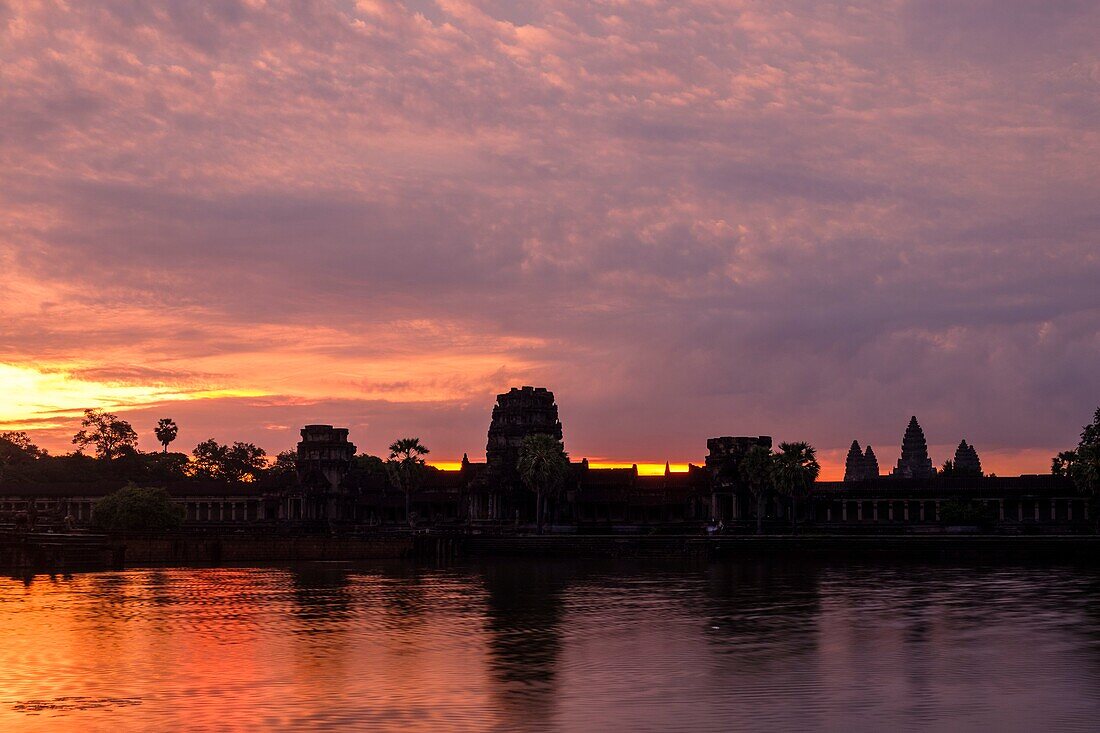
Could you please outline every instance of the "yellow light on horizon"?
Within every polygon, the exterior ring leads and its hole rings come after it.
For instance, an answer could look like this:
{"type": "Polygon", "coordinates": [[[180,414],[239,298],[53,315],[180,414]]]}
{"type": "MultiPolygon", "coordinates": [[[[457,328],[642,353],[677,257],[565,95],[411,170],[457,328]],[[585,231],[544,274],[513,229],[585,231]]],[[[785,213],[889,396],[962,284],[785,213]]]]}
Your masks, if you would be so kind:
{"type": "MultiPolygon", "coordinates": [[[[631,468],[637,465],[639,475],[664,475],[666,463],[662,462],[623,462],[589,461],[589,467],[598,469],[619,468],[631,468]]],[[[451,471],[460,470],[462,465],[461,461],[445,460],[441,461],[432,461],[428,464],[440,470],[451,471]]],[[[689,463],[669,463],[670,472],[677,473],[687,473],[689,463]]]]}
{"type": "MultiPolygon", "coordinates": [[[[639,475],[664,475],[666,466],[665,462],[637,462],[605,461],[589,461],[590,468],[607,469],[633,468],[636,464],[639,475]]],[[[689,464],[687,463],[675,463],[669,462],[669,470],[673,473],[687,473],[689,464]]]]}
{"type": "Polygon", "coordinates": [[[0,393],[6,396],[0,403],[0,429],[40,429],[63,425],[88,408],[113,409],[138,409],[164,402],[235,397],[263,397],[267,392],[251,389],[192,389],[162,385],[143,385],[93,381],[71,376],[75,366],[41,369],[0,363],[0,393]]]}

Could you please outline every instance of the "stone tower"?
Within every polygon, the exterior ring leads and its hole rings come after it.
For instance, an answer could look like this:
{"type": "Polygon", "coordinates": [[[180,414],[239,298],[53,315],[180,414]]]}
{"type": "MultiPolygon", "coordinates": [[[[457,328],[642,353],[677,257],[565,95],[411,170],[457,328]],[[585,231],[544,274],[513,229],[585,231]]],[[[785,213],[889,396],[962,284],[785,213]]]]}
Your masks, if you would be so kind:
{"type": "Polygon", "coordinates": [[[868,443],[864,457],[864,464],[867,478],[878,478],[880,469],[876,456],[870,444],[868,443]]]}
{"type": "Polygon", "coordinates": [[[768,436],[724,436],[707,439],[708,454],[705,459],[705,465],[715,477],[721,472],[728,474],[727,478],[734,478],[741,460],[748,451],[757,446],[770,450],[772,446],[772,438],[768,436]]]}
{"type": "Polygon", "coordinates": [[[350,467],[351,461],[355,454],[356,446],[348,440],[349,429],[345,428],[335,428],[331,425],[308,425],[300,430],[301,440],[297,445],[296,466],[299,484],[306,488],[323,491],[338,491],[350,467]]]}
{"type": "Polygon", "coordinates": [[[757,504],[742,485],[740,467],[745,456],[755,448],[761,448],[770,452],[772,447],[772,438],[768,436],[722,436],[707,439],[708,454],[705,459],[705,467],[711,479],[710,514],[712,521],[740,519],[752,516],[757,504]]]}
{"type": "Polygon", "coordinates": [[[524,437],[533,434],[547,434],[560,441],[563,437],[562,426],[558,418],[558,411],[553,392],[541,387],[523,386],[497,396],[497,402],[493,409],[486,450],[487,473],[490,481],[505,486],[513,485],[519,480],[515,471],[524,437]]]}
{"type": "Polygon", "coordinates": [[[859,481],[865,479],[865,464],[864,455],[859,445],[857,440],[853,440],[847,455],[845,465],[844,481],[847,482],[859,481]]]}
{"type": "Polygon", "coordinates": [[[923,431],[914,415],[909,422],[902,441],[902,453],[893,472],[895,476],[906,478],[929,478],[935,473],[927,451],[927,445],[923,431]]]}
{"type": "Polygon", "coordinates": [[[964,438],[960,443],[956,450],[953,463],[954,471],[958,474],[976,476],[982,476],[982,470],[980,460],[975,448],[967,443],[964,438]]]}
{"type": "Polygon", "coordinates": [[[300,430],[301,440],[297,445],[295,464],[298,482],[296,487],[283,494],[280,517],[291,520],[335,520],[346,519],[349,515],[351,498],[342,486],[355,454],[356,446],[348,440],[348,428],[336,428],[331,425],[308,425],[300,430]]]}
{"type": "Polygon", "coordinates": [[[861,450],[857,439],[853,441],[846,458],[844,481],[849,482],[862,481],[877,478],[879,474],[878,460],[869,444],[865,453],[861,450]]]}

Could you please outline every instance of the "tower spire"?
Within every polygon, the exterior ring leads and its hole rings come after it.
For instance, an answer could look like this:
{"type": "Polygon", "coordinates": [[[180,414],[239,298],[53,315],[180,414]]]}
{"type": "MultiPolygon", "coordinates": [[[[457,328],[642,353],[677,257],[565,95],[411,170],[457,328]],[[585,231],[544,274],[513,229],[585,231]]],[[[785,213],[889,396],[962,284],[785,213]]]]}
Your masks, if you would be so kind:
{"type": "Polygon", "coordinates": [[[868,443],[864,457],[864,463],[868,478],[878,478],[880,469],[876,456],[870,444],[868,443]]]}
{"type": "Polygon", "coordinates": [[[853,440],[847,455],[845,465],[844,481],[848,482],[855,481],[859,481],[865,479],[865,467],[864,456],[857,440],[853,440]]]}
{"type": "Polygon", "coordinates": [[[927,478],[933,475],[934,471],[928,454],[925,436],[916,416],[912,416],[908,424],[903,438],[901,455],[893,472],[895,476],[906,478],[927,478]]]}
{"type": "Polygon", "coordinates": [[[954,467],[956,473],[965,475],[978,476],[982,476],[982,470],[979,457],[975,448],[964,439],[960,443],[956,450],[953,463],[954,467]]]}

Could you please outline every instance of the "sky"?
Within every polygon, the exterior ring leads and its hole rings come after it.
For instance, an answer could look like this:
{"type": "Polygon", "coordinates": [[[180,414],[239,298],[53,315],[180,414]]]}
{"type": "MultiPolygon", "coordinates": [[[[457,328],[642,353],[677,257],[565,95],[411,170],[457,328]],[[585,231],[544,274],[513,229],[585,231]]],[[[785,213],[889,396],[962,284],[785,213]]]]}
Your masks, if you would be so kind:
{"type": "Polygon", "coordinates": [[[1046,472],[1051,454],[1071,446],[1100,401],[1100,6],[1088,0],[872,2],[369,0],[336,2],[104,0],[94,3],[0,1],[0,429],[25,429],[52,451],[65,452],[82,408],[106,407],[131,421],[149,450],[158,417],[176,419],[181,451],[207,438],[254,441],[272,454],[294,446],[301,424],[347,425],[359,449],[380,454],[395,437],[418,435],[440,462],[482,458],[494,395],[516,385],[544,385],[556,393],[569,454],[596,462],[701,463],[707,436],[764,434],[817,446],[827,477],[839,477],[850,440],[873,444],[884,469],[896,460],[908,416],[918,415],[938,465],[962,438],[976,445],[987,472],[1046,472]]]}

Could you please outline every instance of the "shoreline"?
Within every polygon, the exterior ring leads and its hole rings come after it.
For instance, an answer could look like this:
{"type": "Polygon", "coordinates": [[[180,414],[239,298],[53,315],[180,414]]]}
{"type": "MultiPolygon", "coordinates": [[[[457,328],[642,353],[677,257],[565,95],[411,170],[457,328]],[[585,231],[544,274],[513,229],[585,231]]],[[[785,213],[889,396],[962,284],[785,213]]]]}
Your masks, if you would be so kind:
{"type": "Polygon", "coordinates": [[[82,534],[0,535],[0,572],[58,572],[156,566],[230,565],[279,562],[405,560],[448,562],[460,559],[491,560],[495,558],[689,558],[707,561],[743,557],[797,557],[842,560],[883,557],[936,560],[956,559],[1067,560],[1090,563],[1100,562],[1100,535],[897,534],[857,535],[830,534],[701,536],[697,535],[542,535],[514,536],[419,534],[410,533],[369,536],[340,536],[318,535],[278,536],[227,534],[182,534],[117,536],[82,534]]]}

